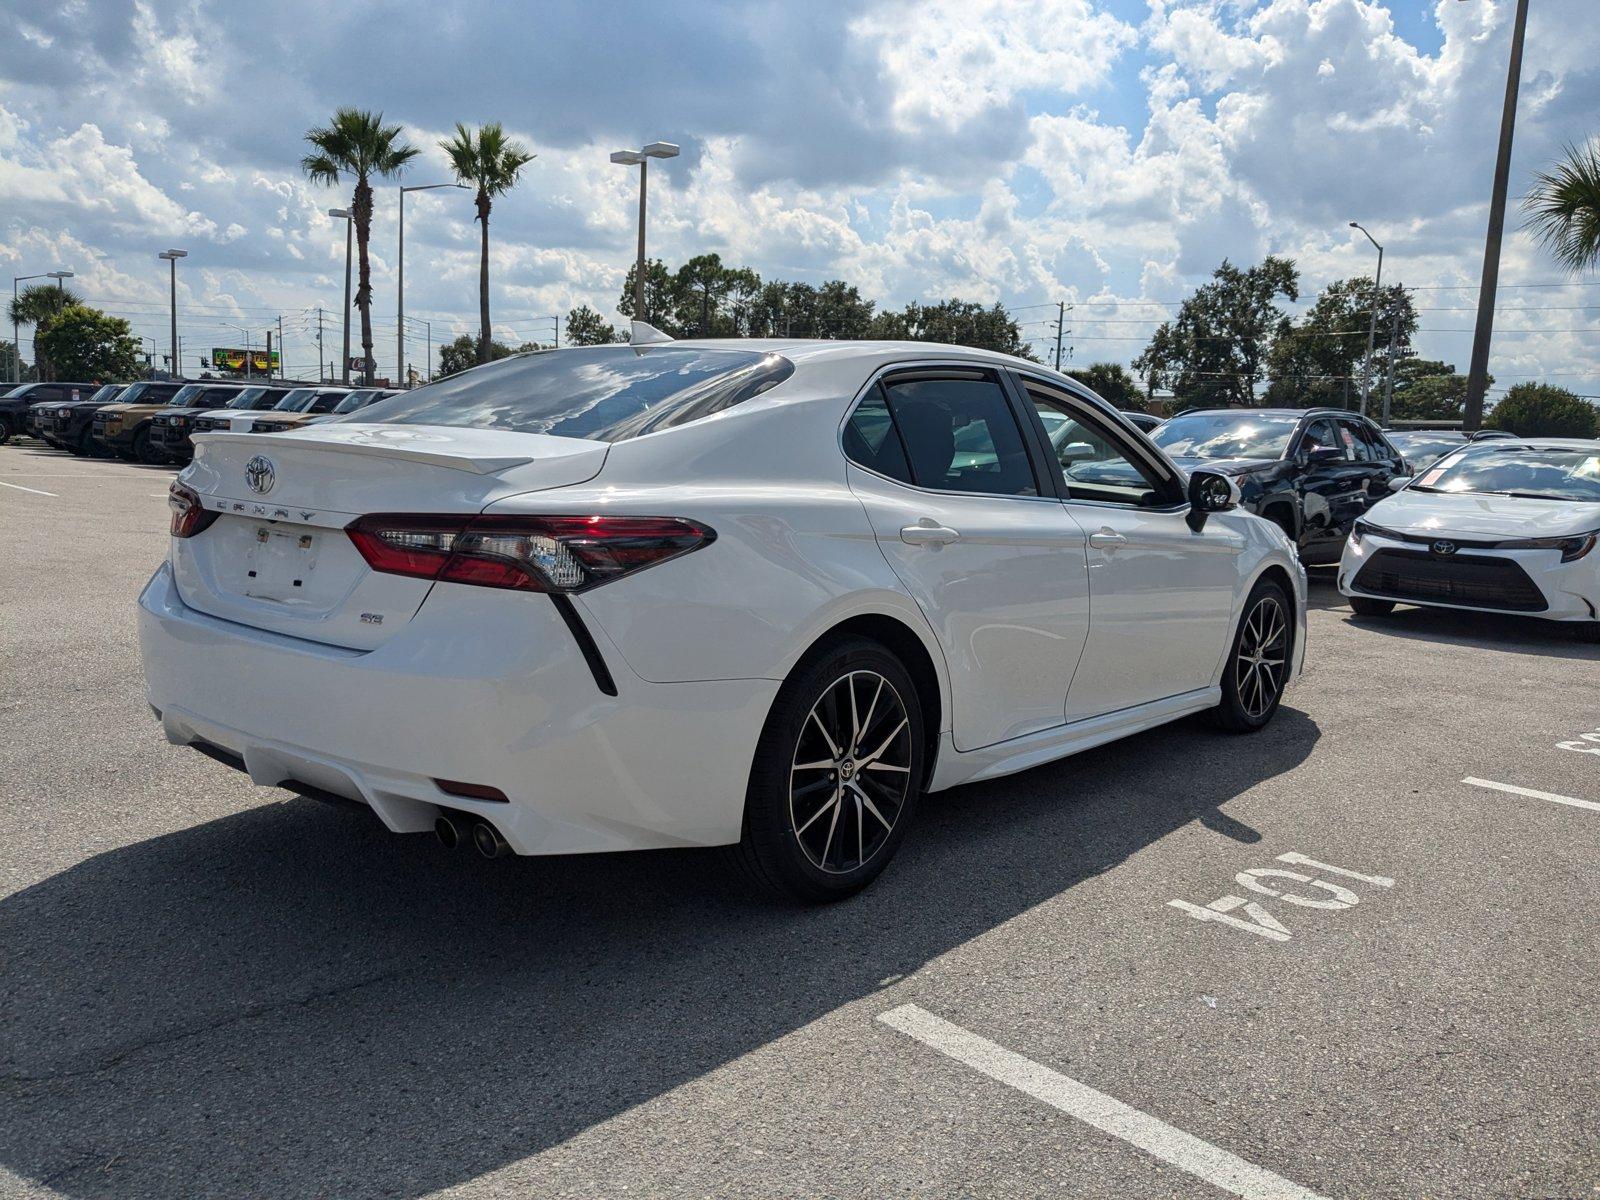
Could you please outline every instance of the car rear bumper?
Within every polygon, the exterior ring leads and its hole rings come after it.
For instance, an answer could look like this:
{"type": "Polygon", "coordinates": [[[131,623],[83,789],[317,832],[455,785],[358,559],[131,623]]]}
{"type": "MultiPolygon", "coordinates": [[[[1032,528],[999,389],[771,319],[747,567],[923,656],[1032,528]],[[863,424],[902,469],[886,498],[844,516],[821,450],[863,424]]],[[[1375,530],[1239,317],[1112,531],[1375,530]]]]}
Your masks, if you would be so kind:
{"type": "Polygon", "coordinates": [[[551,854],[723,844],[738,841],[753,750],[779,684],[769,679],[654,685],[637,679],[601,638],[620,695],[603,695],[549,597],[439,583],[409,623],[376,649],[362,652],[327,646],[210,617],[185,605],[165,563],[139,596],[139,632],[149,700],[173,744],[207,743],[241,759],[253,781],[265,787],[296,782],[368,804],[393,832],[429,831],[442,808],[489,818],[519,854],[551,854]],[[436,779],[499,787],[509,803],[468,799],[442,792],[436,779]]]}
{"type": "MultiPolygon", "coordinates": [[[[1565,564],[1556,550],[1506,550],[1464,547],[1451,557],[1463,565],[1491,562],[1502,566],[1505,578],[1526,593],[1525,597],[1509,590],[1500,600],[1480,593],[1476,595],[1423,594],[1417,586],[1380,586],[1368,568],[1380,550],[1405,553],[1422,562],[1424,553],[1417,545],[1366,533],[1359,543],[1348,541],[1339,565],[1338,586],[1342,594],[1414,605],[1525,616],[1558,621],[1594,621],[1600,613],[1600,551],[1565,564]]],[[[1429,558],[1439,581],[1429,580],[1425,586],[1442,594],[1447,590],[1451,558],[1429,558]]]]}

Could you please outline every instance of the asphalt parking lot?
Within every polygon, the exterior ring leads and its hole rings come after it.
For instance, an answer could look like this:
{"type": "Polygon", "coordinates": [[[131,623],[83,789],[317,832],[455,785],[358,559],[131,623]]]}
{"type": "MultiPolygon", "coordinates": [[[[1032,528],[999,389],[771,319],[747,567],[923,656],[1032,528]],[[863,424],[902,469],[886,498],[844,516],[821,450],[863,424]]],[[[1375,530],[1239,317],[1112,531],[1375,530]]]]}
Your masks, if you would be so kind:
{"type": "Polygon", "coordinates": [[[825,909],[776,908],[746,899],[708,852],[489,861],[383,831],[371,815],[256,788],[222,765],[164,742],[142,699],[133,598],[165,551],[167,469],[79,459],[24,441],[0,448],[1,797],[6,825],[0,922],[0,1193],[9,1196],[638,1196],[1585,1197],[1600,1195],[1600,649],[1540,622],[1401,610],[1388,619],[1355,620],[1323,572],[1313,572],[1308,673],[1264,734],[1237,739],[1187,721],[1022,775],[933,796],[888,874],[862,897],[825,909]]]}

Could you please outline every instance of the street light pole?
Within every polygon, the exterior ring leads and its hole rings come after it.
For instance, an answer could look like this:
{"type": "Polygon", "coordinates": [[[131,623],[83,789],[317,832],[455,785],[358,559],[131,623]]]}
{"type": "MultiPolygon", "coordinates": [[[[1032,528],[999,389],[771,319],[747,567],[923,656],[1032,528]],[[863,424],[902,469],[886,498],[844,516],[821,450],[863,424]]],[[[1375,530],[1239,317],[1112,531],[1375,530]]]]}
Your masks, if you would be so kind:
{"type": "Polygon", "coordinates": [[[176,261],[187,256],[188,251],[179,249],[169,249],[159,254],[159,258],[169,261],[170,271],[170,330],[173,359],[172,364],[172,375],[181,377],[182,373],[179,357],[176,310],[176,261]]]}
{"type": "Polygon", "coordinates": [[[404,255],[404,235],[405,195],[410,192],[452,187],[466,189],[467,185],[459,182],[424,185],[400,186],[399,193],[397,279],[397,374],[398,386],[405,386],[404,255]]]}
{"type": "Polygon", "coordinates": [[[345,271],[343,325],[343,350],[341,362],[341,383],[349,384],[351,283],[351,263],[353,228],[352,214],[350,210],[339,208],[330,208],[327,215],[345,220],[347,225],[347,237],[345,271]]]}
{"type": "Polygon", "coordinates": [[[1363,369],[1360,399],[1360,413],[1366,415],[1369,397],[1371,364],[1374,347],[1379,297],[1381,293],[1381,280],[1384,249],[1368,231],[1356,221],[1350,221],[1350,226],[1361,231],[1378,251],[1378,260],[1372,299],[1372,306],[1363,369]]]}
{"type": "Polygon", "coordinates": [[[59,270],[50,272],[13,278],[13,368],[14,382],[21,383],[20,359],[20,339],[19,324],[16,318],[15,311],[18,298],[18,283],[35,279],[48,278],[56,279],[61,290],[63,301],[65,297],[64,284],[62,282],[65,278],[74,277],[74,272],[69,270],[59,270]]]}
{"type": "Polygon", "coordinates": [[[648,163],[649,158],[671,158],[681,153],[678,145],[666,142],[653,142],[636,151],[617,151],[610,155],[610,161],[622,165],[638,165],[640,169],[636,271],[634,291],[634,320],[645,322],[649,320],[645,305],[646,229],[648,163]]]}
{"type": "Polygon", "coordinates": [[[1469,369],[1463,426],[1468,433],[1477,431],[1481,426],[1487,381],[1487,369],[1492,331],[1515,120],[1528,7],[1528,0],[1518,0],[1514,25],[1480,288],[1472,354],[1469,369]]]}

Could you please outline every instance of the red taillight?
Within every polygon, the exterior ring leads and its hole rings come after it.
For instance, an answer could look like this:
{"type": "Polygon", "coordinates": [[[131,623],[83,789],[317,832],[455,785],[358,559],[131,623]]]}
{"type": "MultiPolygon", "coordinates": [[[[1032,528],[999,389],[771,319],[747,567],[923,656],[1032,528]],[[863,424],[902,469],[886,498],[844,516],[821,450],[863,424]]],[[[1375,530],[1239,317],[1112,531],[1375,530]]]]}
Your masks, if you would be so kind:
{"type": "Polygon", "coordinates": [[[170,485],[168,502],[171,509],[170,532],[173,537],[188,538],[200,533],[215,521],[218,514],[204,509],[198,494],[184,484],[175,481],[170,485]]]}
{"type": "Polygon", "coordinates": [[[692,551],[715,540],[714,530],[683,518],[618,516],[524,516],[510,515],[444,516],[405,514],[373,514],[353,521],[345,530],[370,567],[376,571],[490,587],[552,592],[578,592],[692,551]]]}

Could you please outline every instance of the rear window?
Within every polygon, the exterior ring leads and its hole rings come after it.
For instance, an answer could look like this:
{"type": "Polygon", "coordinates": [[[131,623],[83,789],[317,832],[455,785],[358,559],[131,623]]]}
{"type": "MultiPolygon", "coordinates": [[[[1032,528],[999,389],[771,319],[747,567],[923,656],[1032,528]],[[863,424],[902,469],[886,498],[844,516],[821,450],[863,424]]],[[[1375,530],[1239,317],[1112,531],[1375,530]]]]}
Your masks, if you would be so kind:
{"type": "Polygon", "coordinates": [[[793,374],[793,363],[780,356],[746,350],[668,346],[643,347],[615,346],[574,348],[516,356],[479,367],[416,390],[376,402],[357,412],[334,420],[488,428],[614,442],[678,425],[718,412],[769,390],[793,374]]]}

